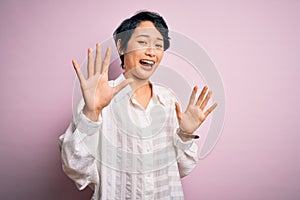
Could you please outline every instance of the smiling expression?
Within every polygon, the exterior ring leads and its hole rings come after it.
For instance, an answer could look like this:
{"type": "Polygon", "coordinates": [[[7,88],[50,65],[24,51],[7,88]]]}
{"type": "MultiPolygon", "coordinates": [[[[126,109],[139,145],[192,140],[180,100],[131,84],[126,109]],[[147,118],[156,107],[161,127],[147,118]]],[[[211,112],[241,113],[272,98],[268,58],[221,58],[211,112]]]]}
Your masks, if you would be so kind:
{"type": "Polygon", "coordinates": [[[164,54],[164,46],[163,37],[161,34],[156,28],[152,22],[148,21],[142,21],[137,27],[134,31],[127,45],[126,52],[124,52],[124,57],[125,73],[132,78],[139,79],[148,80],[156,69],[161,61],[164,54]]]}

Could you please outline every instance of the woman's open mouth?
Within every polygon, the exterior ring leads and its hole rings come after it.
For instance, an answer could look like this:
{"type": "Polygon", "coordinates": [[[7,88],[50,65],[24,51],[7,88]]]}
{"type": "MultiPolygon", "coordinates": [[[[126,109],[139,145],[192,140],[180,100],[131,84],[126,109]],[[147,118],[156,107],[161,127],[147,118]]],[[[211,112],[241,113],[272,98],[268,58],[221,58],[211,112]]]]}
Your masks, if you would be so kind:
{"type": "Polygon", "coordinates": [[[142,59],[139,61],[141,65],[147,68],[151,69],[152,67],[155,63],[155,62],[151,60],[142,59]]]}

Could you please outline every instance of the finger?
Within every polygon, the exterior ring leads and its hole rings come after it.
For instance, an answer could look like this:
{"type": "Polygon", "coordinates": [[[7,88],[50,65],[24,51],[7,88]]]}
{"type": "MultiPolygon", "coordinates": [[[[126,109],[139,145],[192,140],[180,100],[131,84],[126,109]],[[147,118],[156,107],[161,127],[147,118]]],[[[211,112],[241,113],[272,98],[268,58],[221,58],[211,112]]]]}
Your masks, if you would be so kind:
{"type": "Polygon", "coordinates": [[[114,94],[116,94],[122,89],[130,83],[133,82],[133,79],[127,79],[123,81],[121,83],[115,87],[114,88],[114,94]]]}
{"type": "Polygon", "coordinates": [[[182,115],[180,106],[178,102],[175,102],[175,108],[178,121],[180,124],[181,118],[182,120],[182,115]]]}
{"type": "Polygon", "coordinates": [[[213,92],[209,91],[208,92],[202,103],[200,107],[201,111],[202,109],[203,111],[206,106],[211,96],[211,93],[213,92]]]}
{"type": "Polygon", "coordinates": [[[102,51],[100,43],[97,43],[96,46],[96,54],[94,67],[94,71],[95,75],[96,73],[100,73],[101,63],[101,57],[102,51]]]}
{"type": "Polygon", "coordinates": [[[204,114],[206,118],[217,106],[217,103],[214,103],[211,107],[206,110],[204,114]]]}
{"type": "Polygon", "coordinates": [[[198,88],[196,85],[193,89],[191,96],[190,95],[189,105],[193,105],[195,100],[195,98],[198,88]]]}
{"type": "Polygon", "coordinates": [[[75,60],[72,60],[72,63],[75,70],[80,83],[82,83],[85,79],[83,73],[82,73],[80,68],[75,60]]]}
{"type": "Polygon", "coordinates": [[[198,107],[201,103],[204,97],[207,92],[208,88],[207,86],[204,86],[197,100],[196,104],[198,107]]]}
{"type": "Polygon", "coordinates": [[[110,62],[111,53],[111,49],[112,48],[108,47],[105,54],[105,57],[102,64],[102,69],[101,73],[108,73],[108,70],[110,62]]]}
{"type": "Polygon", "coordinates": [[[93,55],[92,51],[94,51],[90,48],[88,48],[88,61],[87,66],[88,74],[88,78],[89,78],[94,75],[93,59],[93,55]]]}

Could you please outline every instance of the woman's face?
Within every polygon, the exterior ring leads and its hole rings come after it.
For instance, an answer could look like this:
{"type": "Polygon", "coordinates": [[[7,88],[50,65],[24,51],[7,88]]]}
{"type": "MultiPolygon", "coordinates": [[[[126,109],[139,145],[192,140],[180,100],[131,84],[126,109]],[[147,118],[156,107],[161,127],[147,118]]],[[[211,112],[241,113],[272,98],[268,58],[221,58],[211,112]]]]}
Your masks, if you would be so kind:
{"type": "Polygon", "coordinates": [[[142,21],[137,27],[128,42],[126,52],[124,52],[124,57],[125,73],[132,78],[144,80],[148,80],[156,69],[161,61],[164,54],[164,46],[163,37],[159,31],[158,31],[153,23],[149,21],[142,21]]]}

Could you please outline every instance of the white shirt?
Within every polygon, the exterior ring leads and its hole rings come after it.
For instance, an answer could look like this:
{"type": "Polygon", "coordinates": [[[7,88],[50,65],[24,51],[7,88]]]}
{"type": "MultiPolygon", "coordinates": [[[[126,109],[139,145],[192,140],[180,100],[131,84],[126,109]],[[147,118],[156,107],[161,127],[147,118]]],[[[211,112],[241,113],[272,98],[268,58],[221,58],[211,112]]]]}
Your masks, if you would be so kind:
{"type": "MultiPolygon", "coordinates": [[[[175,109],[176,98],[173,92],[168,88],[152,83],[152,97],[146,109],[142,108],[134,98],[134,94],[129,85],[124,88],[114,97],[109,105],[103,109],[98,122],[92,122],[82,113],[83,101],[78,105],[78,113],[74,114],[73,120],[65,133],[59,137],[61,148],[62,164],[64,172],[74,181],[80,191],[89,185],[94,191],[92,200],[118,200],[128,199],[132,200],[143,199],[160,199],[184,199],[180,178],[189,174],[196,165],[198,160],[198,147],[193,141],[183,142],[176,133],[178,125],[175,109]]],[[[115,80],[109,82],[111,86],[116,86],[125,79],[122,74],[115,80]]]]}

